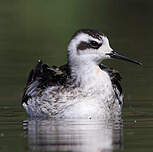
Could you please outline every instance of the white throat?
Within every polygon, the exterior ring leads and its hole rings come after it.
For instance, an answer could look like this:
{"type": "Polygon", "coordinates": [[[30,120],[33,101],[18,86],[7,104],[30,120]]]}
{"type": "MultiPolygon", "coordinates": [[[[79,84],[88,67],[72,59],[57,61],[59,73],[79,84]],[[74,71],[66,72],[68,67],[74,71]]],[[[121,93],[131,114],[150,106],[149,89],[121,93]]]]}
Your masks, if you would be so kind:
{"type": "Polygon", "coordinates": [[[88,90],[89,89],[95,89],[93,90],[99,89],[97,90],[102,89],[107,89],[105,90],[110,89],[108,90],[112,89],[112,86],[111,81],[109,75],[105,71],[101,70],[99,66],[96,63],[90,62],[87,63],[82,65],[82,64],[80,65],[76,64],[78,65],[73,65],[69,68],[71,68],[71,74],[72,78],[76,79],[75,80],[75,83],[80,86],[80,87],[88,90]]]}

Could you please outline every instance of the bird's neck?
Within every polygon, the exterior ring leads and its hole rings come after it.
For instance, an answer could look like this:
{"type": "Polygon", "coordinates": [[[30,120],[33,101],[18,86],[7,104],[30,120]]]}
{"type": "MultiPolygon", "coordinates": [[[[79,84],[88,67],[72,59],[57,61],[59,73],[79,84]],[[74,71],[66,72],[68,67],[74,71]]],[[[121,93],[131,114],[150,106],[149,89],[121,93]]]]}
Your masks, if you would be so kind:
{"type": "Polygon", "coordinates": [[[102,86],[109,85],[107,84],[111,85],[111,83],[109,75],[104,71],[100,69],[99,65],[97,65],[97,64],[93,62],[88,62],[90,63],[80,64],[74,64],[70,65],[71,75],[71,76],[75,81],[76,85],[80,86],[80,87],[88,89],[93,88],[98,88],[102,86]]]}

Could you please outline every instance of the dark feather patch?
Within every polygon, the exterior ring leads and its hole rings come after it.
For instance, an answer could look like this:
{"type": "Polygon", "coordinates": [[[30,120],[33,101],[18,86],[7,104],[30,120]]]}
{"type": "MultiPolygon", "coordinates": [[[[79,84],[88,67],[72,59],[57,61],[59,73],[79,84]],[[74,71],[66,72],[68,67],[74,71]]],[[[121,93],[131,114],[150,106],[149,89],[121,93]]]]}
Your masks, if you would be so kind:
{"type": "Polygon", "coordinates": [[[90,46],[87,42],[82,42],[77,46],[77,50],[85,50],[91,47],[90,46]]]}
{"type": "Polygon", "coordinates": [[[92,48],[93,49],[98,49],[102,44],[103,43],[98,43],[95,45],[94,46],[91,42],[92,42],[94,41],[88,42],[90,43],[87,42],[81,41],[83,42],[79,42],[81,43],[77,46],[77,50],[84,50],[92,48]]]}
{"type": "Polygon", "coordinates": [[[34,70],[33,68],[29,74],[25,89],[22,99],[22,104],[23,102],[27,103],[28,99],[32,97],[40,95],[40,94],[43,90],[49,86],[59,85],[63,85],[63,86],[67,85],[67,81],[70,73],[68,66],[69,65],[66,65],[59,67],[54,66],[50,67],[46,64],[43,64],[42,61],[38,61],[37,65],[36,66],[34,70]]]}

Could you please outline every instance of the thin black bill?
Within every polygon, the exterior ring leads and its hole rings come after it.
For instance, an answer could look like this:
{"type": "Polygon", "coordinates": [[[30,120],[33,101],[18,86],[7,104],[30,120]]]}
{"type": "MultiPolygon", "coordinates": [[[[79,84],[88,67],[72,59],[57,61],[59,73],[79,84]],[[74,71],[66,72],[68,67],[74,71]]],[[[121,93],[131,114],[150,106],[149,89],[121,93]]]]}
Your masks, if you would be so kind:
{"type": "Polygon", "coordinates": [[[123,56],[114,51],[111,51],[113,52],[106,54],[108,55],[112,58],[120,59],[123,60],[134,63],[140,65],[141,65],[143,64],[134,59],[131,59],[125,56],[123,56]]]}

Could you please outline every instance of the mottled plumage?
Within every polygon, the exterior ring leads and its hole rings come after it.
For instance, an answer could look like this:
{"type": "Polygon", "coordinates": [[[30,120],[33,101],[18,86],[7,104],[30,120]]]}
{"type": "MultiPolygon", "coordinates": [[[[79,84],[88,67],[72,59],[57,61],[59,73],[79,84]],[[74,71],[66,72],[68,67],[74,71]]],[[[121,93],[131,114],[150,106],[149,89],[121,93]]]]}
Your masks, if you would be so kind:
{"type": "MultiPolygon", "coordinates": [[[[27,104],[28,99],[33,97],[40,96],[43,91],[50,86],[59,85],[61,85],[65,87],[69,87],[69,86],[73,85],[73,80],[71,80],[70,71],[68,64],[58,67],[56,66],[49,67],[47,64],[43,64],[42,61],[39,60],[35,68],[30,71],[32,72],[30,72],[27,80],[25,90],[22,99],[22,103],[26,103],[27,104]]],[[[122,94],[122,89],[120,84],[121,78],[121,77],[118,71],[115,70],[107,67],[101,64],[99,66],[102,70],[106,70],[108,73],[110,77],[113,87],[114,91],[119,99],[122,94]]],[[[119,100],[120,104],[122,104],[122,101],[119,100]]],[[[73,87],[75,87],[74,85],[73,87]]]]}

